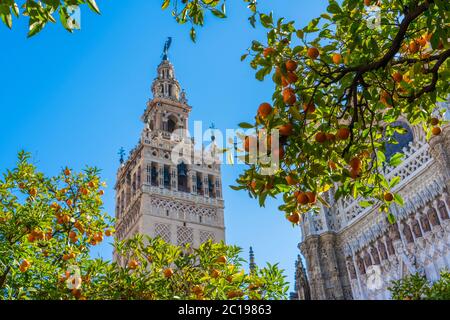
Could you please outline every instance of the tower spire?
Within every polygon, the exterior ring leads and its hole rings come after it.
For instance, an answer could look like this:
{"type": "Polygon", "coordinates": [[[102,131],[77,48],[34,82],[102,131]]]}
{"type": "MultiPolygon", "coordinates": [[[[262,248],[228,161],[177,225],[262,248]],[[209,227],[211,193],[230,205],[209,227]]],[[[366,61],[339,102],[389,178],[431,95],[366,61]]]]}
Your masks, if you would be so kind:
{"type": "Polygon", "coordinates": [[[255,271],[256,267],[254,254],[252,246],[250,246],[249,255],[250,259],[249,268],[251,273],[255,271]]]}

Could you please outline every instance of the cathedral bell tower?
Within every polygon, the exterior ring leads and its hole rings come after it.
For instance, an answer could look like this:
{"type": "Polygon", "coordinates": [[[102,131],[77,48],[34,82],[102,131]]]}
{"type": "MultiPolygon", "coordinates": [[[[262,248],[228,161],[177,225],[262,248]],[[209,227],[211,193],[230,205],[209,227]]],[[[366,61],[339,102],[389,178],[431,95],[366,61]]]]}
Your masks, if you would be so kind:
{"type": "Polygon", "coordinates": [[[146,234],[152,237],[160,237],[166,241],[178,245],[190,244],[196,247],[211,238],[214,242],[225,240],[224,213],[224,203],[222,197],[221,168],[219,162],[204,161],[202,156],[195,152],[193,140],[184,132],[188,129],[188,119],[191,108],[188,104],[185,94],[175,76],[175,70],[168,58],[168,51],[171,41],[170,37],[165,46],[162,60],[157,69],[157,75],[151,87],[153,98],[148,103],[142,118],[144,127],[137,146],[131,151],[127,160],[122,163],[117,173],[116,192],[116,237],[120,240],[128,238],[137,233],[146,234]],[[175,161],[172,156],[174,148],[189,139],[192,150],[175,161]]]}

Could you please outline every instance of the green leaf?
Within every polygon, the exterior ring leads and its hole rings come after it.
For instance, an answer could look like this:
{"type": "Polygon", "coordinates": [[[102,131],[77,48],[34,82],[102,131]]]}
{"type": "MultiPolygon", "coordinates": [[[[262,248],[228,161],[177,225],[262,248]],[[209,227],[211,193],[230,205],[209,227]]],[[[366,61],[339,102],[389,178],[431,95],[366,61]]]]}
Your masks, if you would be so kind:
{"type": "Polygon", "coordinates": [[[396,203],[401,206],[405,205],[404,204],[404,201],[402,197],[401,198],[400,194],[396,193],[395,195],[394,193],[394,199],[395,203],[396,203]]]}
{"type": "Polygon", "coordinates": [[[27,37],[30,38],[32,37],[41,31],[45,25],[46,24],[40,21],[37,21],[29,25],[29,31],[27,37]]]}
{"type": "Polygon", "coordinates": [[[190,31],[190,37],[193,42],[196,42],[196,32],[193,26],[190,31]]]}
{"type": "Polygon", "coordinates": [[[383,162],[387,161],[386,160],[386,157],[384,153],[385,152],[380,151],[382,150],[377,150],[376,154],[378,159],[378,161],[383,162]]]}
{"type": "Polygon", "coordinates": [[[360,201],[359,204],[362,208],[366,208],[368,207],[373,206],[373,202],[369,201],[360,201]]]}
{"type": "Polygon", "coordinates": [[[391,179],[390,184],[390,189],[394,188],[401,180],[401,177],[399,176],[395,176],[395,177],[391,179]]]}
{"type": "Polygon", "coordinates": [[[225,13],[224,13],[221,11],[217,9],[213,9],[215,8],[211,9],[212,14],[217,17],[220,18],[224,18],[226,17],[225,13]]]}
{"type": "Polygon", "coordinates": [[[249,129],[254,127],[254,125],[252,125],[246,122],[242,122],[237,125],[242,128],[249,129]]]}
{"type": "Polygon", "coordinates": [[[389,161],[389,165],[393,167],[395,167],[402,163],[402,158],[403,160],[404,154],[402,153],[397,153],[393,155],[389,161]]]}
{"type": "Polygon", "coordinates": [[[165,10],[170,4],[170,0],[164,0],[163,4],[162,5],[162,9],[165,10]]]}
{"type": "Polygon", "coordinates": [[[87,3],[90,9],[96,13],[98,14],[102,14],[101,13],[97,4],[95,0],[87,0],[87,3]]]}

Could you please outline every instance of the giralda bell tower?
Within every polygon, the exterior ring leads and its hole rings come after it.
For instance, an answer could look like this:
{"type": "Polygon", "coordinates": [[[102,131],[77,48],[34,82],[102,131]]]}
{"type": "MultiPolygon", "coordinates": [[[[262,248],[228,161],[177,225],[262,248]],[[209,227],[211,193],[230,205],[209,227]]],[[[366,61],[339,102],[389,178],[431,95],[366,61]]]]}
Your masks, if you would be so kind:
{"type": "Polygon", "coordinates": [[[128,238],[137,233],[146,234],[152,237],[161,236],[165,241],[178,245],[189,243],[196,247],[209,239],[218,242],[225,239],[224,214],[224,202],[222,198],[221,167],[219,162],[203,161],[201,156],[194,159],[193,142],[191,156],[185,156],[182,161],[172,162],[172,151],[182,141],[194,139],[173,134],[188,127],[188,119],[191,108],[188,104],[185,94],[175,76],[174,68],[168,58],[168,51],[171,41],[170,37],[165,46],[162,60],[157,69],[157,76],[151,87],[153,99],[148,101],[146,109],[142,117],[144,127],[137,146],[131,151],[127,160],[121,159],[121,165],[117,173],[116,192],[116,237],[120,240],[128,238]]]}

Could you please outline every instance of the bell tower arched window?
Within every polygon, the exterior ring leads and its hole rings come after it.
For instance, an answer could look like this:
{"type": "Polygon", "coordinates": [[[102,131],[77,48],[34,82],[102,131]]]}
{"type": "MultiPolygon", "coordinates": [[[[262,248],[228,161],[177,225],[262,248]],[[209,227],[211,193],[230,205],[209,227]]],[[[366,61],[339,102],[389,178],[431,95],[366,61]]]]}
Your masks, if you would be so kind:
{"type": "Polygon", "coordinates": [[[167,131],[171,133],[176,129],[177,129],[177,122],[176,118],[172,117],[169,117],[167,124],[167,131]]]}

